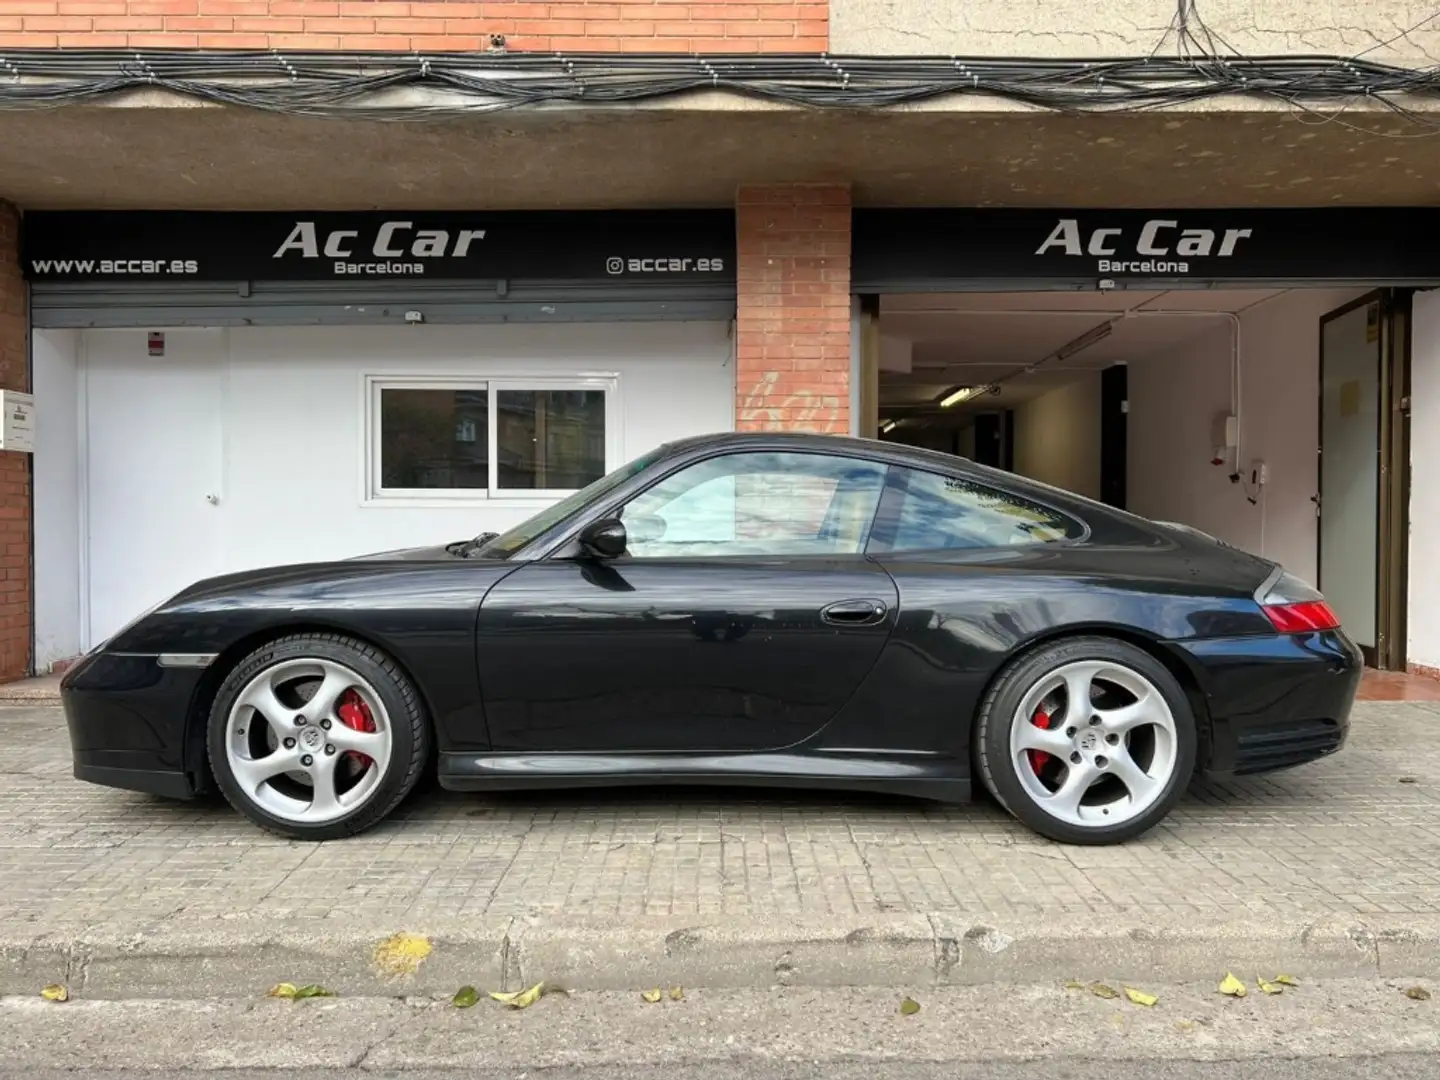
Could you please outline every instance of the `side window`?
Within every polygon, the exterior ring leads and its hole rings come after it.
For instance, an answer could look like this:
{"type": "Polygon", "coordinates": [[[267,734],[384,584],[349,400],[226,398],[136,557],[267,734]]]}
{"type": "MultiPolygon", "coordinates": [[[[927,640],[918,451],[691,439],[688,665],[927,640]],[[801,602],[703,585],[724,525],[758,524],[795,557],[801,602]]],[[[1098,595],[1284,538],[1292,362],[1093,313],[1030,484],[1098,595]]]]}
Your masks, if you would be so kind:
{"type": "Polygon", "coordinates": [[[1082,538],[1085,529],[1079,522],[1024,497],[985,487],[968,480],[908,469],[897,469],[895,480],[903,492],[893,526],[894,535],[878,535],[868,548],[872,551],[914,551],[987,548],[1048,543],[1082,538]]]}
{"type": "Polygon", "coordinates": [[[822,454],[778,452],[744,452],[715,457],[684,468],[639,495],[623,508],[620,516],[627,529],[629,555],[639,558],[750,555],[860,554],[865,546],[885,482],[885,465],[822,454]]]}

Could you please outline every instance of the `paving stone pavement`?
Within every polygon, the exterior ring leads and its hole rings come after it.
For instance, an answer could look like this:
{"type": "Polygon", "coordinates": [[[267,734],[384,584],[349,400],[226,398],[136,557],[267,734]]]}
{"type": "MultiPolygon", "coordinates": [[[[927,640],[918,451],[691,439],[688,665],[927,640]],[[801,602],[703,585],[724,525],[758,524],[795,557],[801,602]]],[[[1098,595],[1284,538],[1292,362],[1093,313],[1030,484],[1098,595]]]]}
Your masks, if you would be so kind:
{"type": "Polygon", "coordinates": [[[1217,919],[1343,914],[1440,915],[1440,704],[1358,704],[1349,747],[1322,763],[1265,778],[1196,786],[1167,821],[1141,841],[1117,848],[1066,848],[1037,838],[987,803],[958,807],[845,795],[704,789],[479,795],[425,794],[365,837],[320,845],[294,843],[260,832],[221,803],[177,803],[83,784],[71,778],[68,743],[59,709],[29,706],[0,707],[0,917],[7,926],[45,930],[156,920],[354,919],[411,924],[489,915],[644,916],[864,916],[874,913],[948,913],[1020,921],[1064,913],[1174,919],[1174,925],[1217,919]]]}

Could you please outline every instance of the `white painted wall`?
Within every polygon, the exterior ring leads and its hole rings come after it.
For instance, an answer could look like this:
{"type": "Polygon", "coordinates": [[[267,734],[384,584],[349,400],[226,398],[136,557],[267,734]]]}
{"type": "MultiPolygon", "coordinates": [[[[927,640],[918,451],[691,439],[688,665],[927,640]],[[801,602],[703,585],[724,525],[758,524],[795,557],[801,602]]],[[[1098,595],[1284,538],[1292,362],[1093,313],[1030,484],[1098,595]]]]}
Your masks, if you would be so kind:
{"type": "Polygon", "coordinates": [[[73,658],[81,652],[79,567],[81,558],[79,481],[80,465],[78,362],[80,339],[79,331],[35,331],[32,336],[33,384],[37,412],[36,441],[33,464],[35,549],[34,554],[35,596],[35,665],[38,672],[45,672],[54,661],[73,658]]]}
{"type": "Polygon", "coordinates": [[[1240,486],[1228,481],[1229,468],[1210,465],[1217,417],[1229,412],[1231,399],[1230,331],[1225,319],[1195,320],[1202,328],[1184,344],[1161,356],[1129,363],[1128,394],[1127,508],[1144,516],[1190,524],[1235,545],[1276,560],[1304,579],[1315,582],[1317,521],[1312,500],[1317,484],[1319,318],[1364,292],[1358,289],[1311,289],[1286,292],[1241,314],[1241,464],[1262,458],[1269,466],[1269,481],[1258,504],[1251,506],[1240,486]]]}
{"type": "MultiPolygon", "coordinates": [[[[421,505],[364,504],[364,375],[616,375],[619,423],[611,468],[675,437],[733,428],[734,381],[730,332],[727,324],[660,323],[533,326],[230,329],[168,332],[164,361],[149,360],[145,331],[82,331],[85,382],[103,387],[103,404],[91,394],[90,466],[106,475],[99,491],[91,476],[89,535],[116,567],[129,567],[122,599],[111,573],[110,596],[101,597],[93,580],[90,631],[69,630],[88,644],[104,639],[122,621],[174,591],[196,541],[188,525],[156,529],[158,520],[190,521],[212,486],[219,498],[205,542],[215,544],[215,573],[297,561],[339,558],[391,548],[441,543],[517,524],[547,503],[523,497],[421,505]],[[220,431],[182,416],[165,420],[167,366],[177,387],[201,379],[213,354],[220,431]],[[214,483],[186,466],[205,454],[218,437],[220,462],[214,483]],[[140,417],[126,427],[97,425],[97,407],[107,415],[140,417]],[[129,503],[146,506],[143,514],[126,513],[129,503]]],[[[36,548],[60,541],[63,530],[47,524],[36,548]]],[[[56,501],[63,499],[64,479],[46,479],[56,501]]],[[[79,559],[70,557],[70,572],[78,583],[79,559]]],[[[53,578],[63,578],[58,555],[53,578]]]]}
{"type": "Polygon", "coordinates": [[[1085,372],[1073,382],[1049,391],[1015,409],[1014,472],[1096,500],[1100,495],[1101,381],[1099,372],[1085,372]]]}
{"type": "Polygon", "coordinates": [[[1407,663],[1440,671],[1440,486],[1433,471],[1440,460],[1440,290],[1416,293],[1413,304],[1411,392],[1411,479],[1407,617],[1408,621],[1407,663]]]}

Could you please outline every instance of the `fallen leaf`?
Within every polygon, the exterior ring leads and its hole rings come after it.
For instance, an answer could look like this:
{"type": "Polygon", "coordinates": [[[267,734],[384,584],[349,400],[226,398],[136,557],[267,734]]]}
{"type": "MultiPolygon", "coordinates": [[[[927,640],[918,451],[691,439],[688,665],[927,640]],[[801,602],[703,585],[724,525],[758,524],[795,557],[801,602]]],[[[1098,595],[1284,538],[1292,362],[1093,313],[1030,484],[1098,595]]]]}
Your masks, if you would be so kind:
{"type": "Polygon", "coordinates": [[[651,1004],[659,1002],[662,997],[662,991],[658,988],[642,992],[641,996],[644,1001],[651,1004]]]}
{"type": "Polygon", "coordinates": [[[1067,980],[1065,984],[1065,989],[1070,990],[1079,990],[1085,988],[1085,984],[1080,981],[1071,979],[1073,980],[1067,980]]]}
{"type": "Polygon", "coordinates": [[[298,1000],[321,997],[333,997],[335,994],[323,986],[312,984],[300,988],[294,993],[293,997],[298,1000]]]}
{"type": "Polygon", "coordinates": [[[48,1001],[55,1002],[65,1002],[69,1000],[69,992],[66,986],[59,984],[53,984],[47,986],[42,989],[41,994],[42,998],[48,1001]]]}
{"type": "Polygon", "coordinates": [[[523,991],[511,992],[491,992],[491,998],[513,1008],[522,1009],[529,1007],[542,996],[544,985],[543,981],[523,991]]]}
{"type": "Polygon", "coordinates": [[[1129,1000],[1134,1004],[1146,1007],[1152,1007],[1156,1005],[1158,1000],[1156,996],[1150,994],[1130,987],[1125,987],[1125,993],[1129,1000]]]}
{"type": "Polygon", "coordinates": [[[1275,976],[1274,982],[1285,986],[1294,987],[1299,987],[1300,983],[1295,977],[1284,974],[1275,976]]]}
{"type": "Polygon", "coordinates": [[[1119,993],[1113,988],[1105,984],[1097,982],[1092,982],[1088,987],[1091,993],[1098,997],[1106,999],[1114,999],[1119,997],[1119,993]]]}
{"type": "Polygon", "coordinates": [[[1257,977],[1257,985],[1265,994],[1270,995],[1281,994],[1284,990],[1284,986],[1278,983],[1266,981],[1262,978],[1257,977]]]}
{"type": "Polygon", "coordinates": [[[275,998],[288,999],[294,999],[298,992],[297,988],[294,984],[288,983],[280,983],[273,987],[268,991],[267,996],[275,998]]]}
{"type": "Polygon", "coordinates": [[[1417,986],[1413,986],[1405,990],[1405,996],[1411,1000],[1420,1001],[1426,1001],[1431,999],[1431,993],[1423,987],[1417,986]]]}
{"type": "Polygon", "coordinates": [[[1224,995],[1240,998],[1245,997],[1247,992],[1245,985],[1232,974],[1228,972],[1226,978],[1219,984],[1218,992],[1224,995]]]}
{"type": "Polygon", "coordinates": [[[682,1001],[684,998],[684,993],[683,988],[678,986],[670,988],[669,996],[672,1001],[682,1001]]]}
{"type": "Polygon", "coordinates": [[[1413,776],[1401,776],[1398,782],[1402,784],[1417,784],[1417,778],[1413,776]]]}
{"type": "Polygon", "coordinates": [[[432,948],[429,939],[421,935],[401,932],[376,945],[372,961],[381,972],[396,977],[414,975],[424,960],[430,955],[432,948]]]}
{"type": "Polygon", "coordinates": [[[475,987],[467,985],[459,989],[452,998],[452,1004],[457,1008],[471,1008],[478,1002],[479,995],[475,987]]]}
{"type": "Polygon", "coordinates": [[[921,1007],[919,1003],[908,997],[904,997],[901,1002],[899,1009],[901,1015],[908,1016],[914,1015],[920,1011],[921,1007]]]}

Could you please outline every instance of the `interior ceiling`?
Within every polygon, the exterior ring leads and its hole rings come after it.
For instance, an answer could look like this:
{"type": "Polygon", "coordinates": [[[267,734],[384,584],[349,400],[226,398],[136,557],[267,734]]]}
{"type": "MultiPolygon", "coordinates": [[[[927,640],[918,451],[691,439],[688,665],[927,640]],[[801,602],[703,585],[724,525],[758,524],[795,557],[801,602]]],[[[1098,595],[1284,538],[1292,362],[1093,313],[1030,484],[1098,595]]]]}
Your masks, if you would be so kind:
{"type": "Polygon", "coordinates": [[[1178,346],[1201,335],[1229,333],[1224,313],[1239,313],[1280,295],[1287,289],[1128,291],[1107,293],[1044,292],[913,294],[882,297],[880,311],[882,358],[895,354],[895,338],[910,345],[910,373],[882,369],[880,376],[881,414],[893,418],[925,415],[958,423],[976,412],[1013,407],[1092,372],[1120,363],[1142,363],[1166,356],[1178,346]],[[1052,358],[1064,347],[1106,323],[1113,323],[1110,335],[1062,359],[1051,359],[1034,373],[1023,373],[1025,367],[1052,358]],[[1002,389],[940,411],[937,401],[954,388],[998,383],[1002,389]]]}

